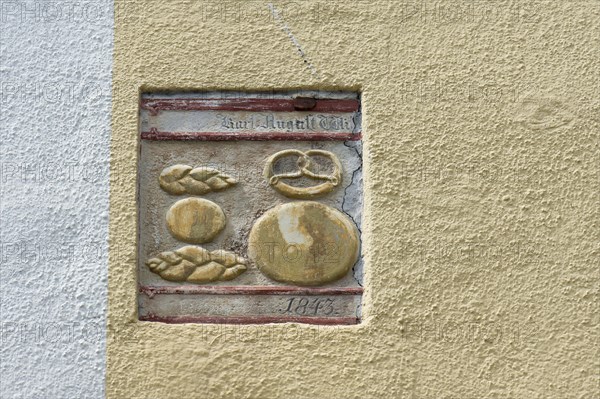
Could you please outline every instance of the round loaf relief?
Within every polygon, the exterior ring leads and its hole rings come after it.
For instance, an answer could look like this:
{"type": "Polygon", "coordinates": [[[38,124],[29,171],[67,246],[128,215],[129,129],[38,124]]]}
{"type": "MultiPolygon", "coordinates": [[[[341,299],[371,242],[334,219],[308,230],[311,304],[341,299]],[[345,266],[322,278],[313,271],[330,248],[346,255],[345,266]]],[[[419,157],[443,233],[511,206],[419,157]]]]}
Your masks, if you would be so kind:
{"type": "Polygon", "coordinates": [[[213,202],[205,199],[195,198],[188,198],[176,202],[168,211],[166,216],[167,226],[172,235],[179,240],[190,243],[204,243],[212,241],[223,229],[226,223],[225,215],[220,207],[213,202]]]}
{"type": "Polygon", "coordinates": [[[357,228],[351,220],[340,211],[317,202],[309,201],[301,201],[283,204],[269,210],[256,221],[250,232],[248,253],[261,272],[273,280],[304,286],[313,286],[322,285],[339,279],[346,275],[359,258],[359,236],[357,228]]]}

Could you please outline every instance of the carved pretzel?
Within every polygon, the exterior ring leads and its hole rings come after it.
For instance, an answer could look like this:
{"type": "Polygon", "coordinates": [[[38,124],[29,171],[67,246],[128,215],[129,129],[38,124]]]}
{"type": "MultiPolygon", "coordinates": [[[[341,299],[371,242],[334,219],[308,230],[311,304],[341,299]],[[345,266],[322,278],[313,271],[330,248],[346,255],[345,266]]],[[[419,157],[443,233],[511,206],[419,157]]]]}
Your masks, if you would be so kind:
{"type": "Polygon", "coordinates": [[[278,192],[288,197],[295,198],[304,199],[316,197],[331,192],[341,183],[342,177],[342,166],[336,155],[330,152],[322,150],[309,150],[305,152],[292,149],[277,152],[267,160],[264,172],[264,175],[270,185],[278,192]],[[331,175],[314,173],[311,169],[312,163],[311,156],[322,156],[327,158],[332,162],[334,169],[331,175]],[[278,174],[276,175],[273,169],[276,162],[281,159],[289,156],[298,156],[297,162],[298,170],[288,173],[278,174]],[[283,179],[297,179],[302,177],[306,177],[315,180],[324,182],[315,186],[305,187],[298,187],[292,186],[284,182],[283,179]]]}

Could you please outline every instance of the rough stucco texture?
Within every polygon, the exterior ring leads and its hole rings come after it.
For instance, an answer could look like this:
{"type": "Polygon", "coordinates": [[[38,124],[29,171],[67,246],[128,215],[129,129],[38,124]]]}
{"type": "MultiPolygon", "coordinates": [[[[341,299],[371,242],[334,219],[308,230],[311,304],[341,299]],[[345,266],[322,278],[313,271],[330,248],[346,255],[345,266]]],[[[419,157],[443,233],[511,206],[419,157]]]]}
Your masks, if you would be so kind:
{"type": "Polygon", "coordinates": [[[0,397],[8,399],[52,398],[104,398],[105,340],[104,328],[107,297],[108,176],[113,16],[113,2],[101,1],[74,4],[65,2],[3,1],[1,5],[0,59],[1,63],[0,122],[0,227],[1,231],[0,288],[0,397]]]}
{"type": "Polygon", "coordinates": [[[598,238],[599,13],[598,2],[452,2],[416,4],[384,1],[267,3],[148,1],[116,19],[111,174],[109,302],[107,395],[111,398],[497,398],[598,398],[598,238]],[[159,89],[264,89],[309,88],[362,90],[363,100],[365,210],[364,214],[365,294],[362,325],[352,327],[175,325],[136,322],[136,159],[138,155],[138,92],[159,89]]]}

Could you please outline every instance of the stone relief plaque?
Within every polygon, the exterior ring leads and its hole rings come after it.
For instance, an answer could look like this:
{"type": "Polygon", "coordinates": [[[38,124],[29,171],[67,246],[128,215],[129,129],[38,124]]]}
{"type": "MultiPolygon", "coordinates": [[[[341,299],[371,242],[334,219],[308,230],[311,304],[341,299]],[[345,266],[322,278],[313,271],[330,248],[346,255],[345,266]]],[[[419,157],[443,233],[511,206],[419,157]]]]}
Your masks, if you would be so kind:
{"type": "Polygon", "coordinates": [[[142,95],[140,111],[140,156],[138,175],[139,204],[138,309],[139,320],[169,323],[220,323],[253,324],[292,322],[316,324],[358,324],[361,318],[363,263],[361,252],[362,186],[362,157],[360,99],[358,93],[297,91],[274,93],[215,92],[211,93],[155,93],[142,95]]]}

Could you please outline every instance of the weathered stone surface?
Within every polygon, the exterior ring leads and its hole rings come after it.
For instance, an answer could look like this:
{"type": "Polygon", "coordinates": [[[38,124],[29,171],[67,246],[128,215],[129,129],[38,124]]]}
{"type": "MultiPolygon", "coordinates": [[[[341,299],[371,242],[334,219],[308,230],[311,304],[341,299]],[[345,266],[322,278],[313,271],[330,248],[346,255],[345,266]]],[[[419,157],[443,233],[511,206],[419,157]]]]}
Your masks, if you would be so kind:
{"type": "Polygon", "coordinates": [[[267,211],[253,226],[249,238],[249,256],[263,273],[275,280],[299,285],[314,286],[334,281],[344,276],[358,259],[359,249],[359,236],[357,228],[346,215],[331,207],[313,201],[303,201],[283,204],[267,211]]]}
{"type": "Polygon", "coordinates": [[[213,202],[205,199],[197,198],[188,198],[176,202],[167,212],[166,219],[169,230],[174,237],[180,240],[191,243],[205,243],[211,241],[225,228],[226,218],[221,208],[213,202]]]}
{"type": "Polygon", "coordinates": [[[155,258],[150,259],[146,264],[151,271],[161,276],[163,279],[171,281],[186,281],[194,283],[207,283],[207,282],[232,280],[247,270],[247,261],[231,252],[221,250],[217,250],[210,252],[202,247],[194,246],[186,246],[173,252],[168,251],[162,253],[155,258]]]}
{"type": "MultiPolygon", "coordinates": [[[[305,153],[313,148],[315,142],[263,141],[162,141],[142,140],[139,181],[140,242],[139,281],[142,285],[168,284],[148,269],[145,262],[158,254],[179,248],[187,242],[175,237],[168,228],[165,217],[169,210],[177,201],[189,198],[202,198],[213,202],[221,208],[226,216],[226,224],[222,231],[208,243],[189,243],[208,247],[229,250],[243,256],[247,256],[248,234],[256,220],[268,210],[291,200],[273,189],[263,175],[266,160],[274,154],[291,148],[305,153]],[[237,185],[223,191],[213,191],[202,196],[192,196],[185,194],[178,198],[164,191],[159,184],[159,177],[164,170],[174,165],[188,165],[203,169],[214,168],[238,181],[237,185]]],[[[318,143],[320,149],[334,153],[342,164],[341,184],[331,193],[318,198],[319,203],[338,209],[349,216],[360,230],[362,217],[362,173],[360,156],[362,151],[360,142],[323,141],[318,143]]],[[[280,284],[269,278],[255,267],[250,267],[247,271],[232,281],[221,284],[263,285],[280,284]]],[[[335,283],[341,286],[353,286],[363,281],[363,260],[361,256],[351,272],[335,283]]],[[[279,161],[274,170],[278,174],[296,170],[296,158],[290,157],[279,161]]],[[[319,166],[313,169],[323,174],[332,172],[331,164],[327,159],[314,157],[319,166]]],[[[303,181],[293,180],[289,184],[302,185],[303,181]]]]}

